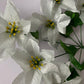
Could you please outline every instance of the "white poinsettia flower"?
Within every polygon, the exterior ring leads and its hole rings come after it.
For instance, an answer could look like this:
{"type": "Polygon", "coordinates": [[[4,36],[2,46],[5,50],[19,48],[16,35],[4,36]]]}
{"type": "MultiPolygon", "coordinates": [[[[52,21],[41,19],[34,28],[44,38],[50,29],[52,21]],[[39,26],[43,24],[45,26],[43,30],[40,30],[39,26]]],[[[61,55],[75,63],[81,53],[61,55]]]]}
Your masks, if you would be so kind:
{"type": "Polygon", "coordinates": [[[25,47],[26,51],[19,51],[21,50],[16,51],[15,55],[13,56],[12,56],[15,61],[20,65],[23,70],[23,72],[14,80],[12,84],[43,84],[41,83],[46,84],[70,84],[68,83],[73,84],[80,84],[78,83],[82,80],[79,78],[77,78],[73,80],[64,82],[70,75],[71,74],[69,69],[69,65],[68,64],[60,63],[55,64],[51,62],[54,61],[54,51],[50,50],[46,50],[42,49],[40,52],[40,49],[38,45],[34,40],[30,39],[29,40],[28,42],[27,42],[25,47]]]}
{"type": "Polygon", "coordinates": [[[84,24],[84,0],[77,0],[77,8],[80,12],[80,17],[84,24]]]}
{"type": "Polygon", "coordinates": [[[70,17],[66,16],[68,15],[62,14],[60,13],[62,12],[61,9],[58,9],[55,14],[56,15],[51,14],[52,12],[51,11],[46,9],[47,8],[48,8],[46,4],[46,8],[44,5],[44,9],[42,5],[43,10],[46,10],[44,11],[46,12],[43,11],[44,15],[41,15],[36,13],[32,14],[31,25],[31,29],[32,31],[39,30],[40,30],[40,38],[44,40],[48,39],[50,43],[55,44],[57,39],[59,35],[59,32],[63,34],[67,33],[66,32],[66,27],[70,22],[70,17]]]}
{"type": "Polygon", "coordinates": [[[18,12],[16,8],[15,7],[15,6],[11,0],[7,0],[7,3],[4,14],[3,16],[0,16],[0,50],[2,48],[6,48],[11,47],[11,48],[15,47],[15,43],[17,42],[20,46],[22,42],[25,38],[24,34],[27,34],[30,30],[30,21],[28,21],[21,19],[20,18],[18,14],[18,12]]]}
{"type": "Polygon", "coordinates": [[[42,9],[43,12],[47,13],[47,10],[52,11],[52,9],[58,10],[56,9],[60,8],[74,12],[78,12],[78,11],[76,7],[76,0],[41,0],[41,4],[43,8],[42,9]],[[46,10],[45,11],[45,9],[46,9],[46,10]]]}

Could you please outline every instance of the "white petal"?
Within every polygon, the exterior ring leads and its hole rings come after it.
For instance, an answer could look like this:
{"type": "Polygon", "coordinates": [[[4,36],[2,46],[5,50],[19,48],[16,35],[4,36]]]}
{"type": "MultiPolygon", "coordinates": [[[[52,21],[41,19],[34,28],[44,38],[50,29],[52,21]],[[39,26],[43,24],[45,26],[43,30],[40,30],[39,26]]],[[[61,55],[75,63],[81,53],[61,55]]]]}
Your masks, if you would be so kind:
{"type": "Polygon", "coordinates": [[[38,70],[37,69],[34,73],[33,78],[31,84],[40,84],[41,83],[42,73],[38,70]]]}
{"type": "Polygon", "coordinates": [[[84,2],[84,0],[77,0],[77,9],[80,11],[84,11],[84,7],[82,6],[84,2]]]}
{"type": "Polygon", "coordinates": [[[25,84],[25,77],[24,72],[23,72],[19,74],[12,83],[13,84],[25,84]]]}
{"type": "Polygon", "coordinates": [[[6,20],[4,20],[0,15],[0,32],[5,32],[6,30],[6,28],[8,24],[6,20]]]}
{"type": "Polygon", "coordinates": [[[70,75],[71,73],[69,69],[69,66],[66,64],[60,63],[62,64],[58,63],[58,68],[59,66],[60,73],[62,76],[62,81],[66,80],[70,75]]]}
{"type": "Polygon", "coordinates": [[[23,51],[18,49],[17,51],[16,49],[16,52],[12,57],[21,67],[24,71],[29,71],[30,69],[29,63],[30,55],[27,53],[23,51]]]}
{"type": "Polygon", "coordinates": [[[54,56],[55,54],[53,50],[48,50],[42,49],[40,54],[46,61],[51,62],[49,61],[54,61],[54,56]]]}
{"type": "Polygon", "coordinates": [[[41,67],[41,71],[44,75],[45,74],[49,72],[54,72],[54,71],[58,73],[59,72],[58,67],[58,66],[52,63],[49,63],[45,64],[45,65],[41,67]]]}
{"type": "Polygon", "coordinates": [[[33,39],[29,39],[29,41],[27,42],[25,42],[25,48],[30,55],[33,56],[39,56],[40,52],[40,51],[37,41],[36,43],[33,39]]]}
{"type": "Polygon", "coordinates": [[[48,38],[49,42],[53,45],[57,43],[56,42],[59,36],[59,32],[58,32],[57,28],[53,29],[48,29],[48,38]]]}
{"type": "Polygon", "coordinates": [[[76,78],[69,81],[67,81],[64,83],[62,84],[81,84],[81,80],[83,80],[79,77],[76,78]]]}
{"type": "Polygon", "coordinates": [[[30,32],[31,22],[26,20],[21,19],[23,20],[20,21],[20,23],[23,28],[23,30],[24,34],[28,34],[30,32]]]}
{"type": "Polygon", "coordinates": [[[62,11],[59,7],[55,14],[54,19],[57,23],[57,20],[62,12],[62,11]]]}
{"type": "Polygon", "coordinates": [[[42,11],[46,17],[50,17],[52,14],[54,4],[53,0],[41,0],[41,5],[42,11]]]}
{"type": "Polygon", "coordinates": [[[16,50],[12,48],[9,48],[5,49],[0,49],[0,61],[3,61],[14,55],[15,51],[16,50]]]}
{"type": "Polygon", "coordinates": [[[42,25],[39,30],[39,40],[47,40],[49,38],[47,36],[48,28],[45,27],[45,25],[42,25]]]}
{"type": "Polygon", "coordinates": [[[67,33],[66,32],[66,26],[68,26],[68,24],[69,24],[71,19],[69,18],[71,17],[66,16],[68,15],[63,14],[62,13],[58,19],[57,23],[58,31],[63,34],[67,33]]]}
{"type": "Polygon", "coordinates": [[[61,78],[59,74],[57,73],[52,74],[54,75],[56,82],[56,83],[60,84],[61,82],[61,78]]]}
{"type": "Polygon", "coordinates": [[[36,13],[33,13],[32,16],[33,17],[39,20],[44,23],[45,20],[47,19],[46,16],[36,13]]]}
{"type": "Polygon", "coordinates": [[[1,33],[0,34],[0,40],[1,38],[0,43],[0,49],[11,48],[15,48],[15,38],[9,38],[8,34],[5,32],[1,33]]]}
{"type": "Polygon", "coordinates": [[[84,10],[82,13],[81,11],[80,17],[83,23],[84,23],[84,10]]]}
{"type": "Polygon", "coordinates": [[[35,71],[34,70],[30,70],[32,71],[27,71],[29,72],[25,73],[25,84],[31,84],[32,82],[35,71]]]}
{"type": "Polygon", "coordinates": [[[18,22],[20,20],[19,17],[17,10],[13,2],[11,1],[13,0],[7,0],[7,4],[5,10],[4,17],[7,21],[11,21],[11,22],[15,21],[18,22]]]}
{"type": "Polygon", "coordinates": [[[46,19],[46,17],[37,13],[33,13],[32,15],[31,22],[31,32],[34,32],[39,29],[40,26],[45,23],[46,19]]]}
{"type": "Polygon", "coordinates": [[[76,7],[76,0],[63,0],[62,3],[61,8],[72,11],[73,12],[78,12],[77,8],[76,7]]]}

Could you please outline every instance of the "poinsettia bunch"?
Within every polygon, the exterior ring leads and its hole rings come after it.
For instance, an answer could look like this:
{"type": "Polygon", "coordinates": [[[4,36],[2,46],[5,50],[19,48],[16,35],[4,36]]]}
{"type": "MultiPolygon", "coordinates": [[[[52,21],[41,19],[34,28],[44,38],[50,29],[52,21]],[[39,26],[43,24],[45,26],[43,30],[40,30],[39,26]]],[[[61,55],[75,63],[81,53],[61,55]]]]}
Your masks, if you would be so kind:
{"type": "Polygon", "coordinates": [[[15,6],[13,2],[11,0],[7,0],[7,3],[4,14],[0,14],[0,60],[3,60],[9,58],[7,57],[12,57],[20,66],[23,70],[23,71],[13,82],[13,84],[58,84],[81,84],[81,80],[82,80],[77,70],[81,71],[82,70],[84,69],[84,63],[81,63],[81,60],[82,52],[84,48],[84,46],[82,38],[82,29],[84,21],[84,0],[41,0],[41,10],[42,14],[34,13],[33,12],[31,20],[28,20],[20,19],[18,11],[15,6]],[[40,48],[39,43],[42,41],[44,41],[48,43],[50,47],[51,46],[54,47],[55,51],[48,49],[50,50],[42,49],[40,48]],[[64,56],[66,55],[69,56],[69,61],[66,63],[59,62],[55,62],[56,57],[64,56]],[[57,56],[55,56],[55,52],[58,49],[60,45],[65,52],[64,53],[57,56]],[[67,39],[69,39],[74,42],[72,43],[67,43],[64,41],[65,37],[67,39]],[[79,29],[80,35],[80,37],[79,38],[76,32],[76,29],[79,29]],[[78,59],[76,58],[76,54],[79,50],[80,52],[80,54],[78,59]],[[73,38],[74,36],[76,39],[76,40],[73,38]],[[61,36],[63,39],[62,41],[61,36]]]}

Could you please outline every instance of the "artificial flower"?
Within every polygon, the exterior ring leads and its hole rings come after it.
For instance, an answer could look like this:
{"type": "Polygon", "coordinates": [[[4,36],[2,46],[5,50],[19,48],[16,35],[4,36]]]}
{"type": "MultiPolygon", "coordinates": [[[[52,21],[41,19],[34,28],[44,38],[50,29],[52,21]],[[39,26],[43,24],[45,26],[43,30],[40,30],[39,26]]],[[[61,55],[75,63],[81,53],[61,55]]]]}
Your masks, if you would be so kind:
{"type": "Polygon", "coordinates": [[[37,14],[37,13],[32,14],[31,25],[31,29],[32,31],[39,30],[40,34],[40,37],[39,38],[43,40],[47,40],[47,38],[52,45],[56,43],[56,41],[59,36],[59,32],[63,34],[67,33],[66,32],[66,27],[70,22],[70,17],[66,16],[68,15],[62,14],[60,13],[62,13],[61,9],[58,9],[55,14],[56,15],[52,14],[51,9],[50,7],[49,9],[51,10],[47,10],[48,8],[50,6],[46,5],[45,6],[46,3],[46,1],[44,5],[44,3],[41,4],[43,4],[42,7],[42,8],[44,15],[37,14]]]}
{"type": "Polygon", "coordinates": [[[64,9],[67,10],[74,12],[78,12],[77,8],[76,7],[76,0],[41,0],[41,4],[43,8],[44,9],[48,9],[45,11],[46,10],[41,10],[44,12],[49,11],[47,10],[52,11],[52,8],[54,10],[58,10],[58,8],[64,9]]]}
{"type": "Polygon", "coordinates": [[[70,81],[66,81],[65,83],[64,82],[70,75],[71,74],[69,68],[69,63],[63,64],[65,63],[59,63],[55,64],[53,63],[54,59],[54,51],[50,50],[48,50],[42,49],[40,52],[40,49],[38,45],[34,40],[30,39],[29,40],[28,42],[27,42],[25,47],[26,51],[22,51],[20,50],[16,51],[15,55],[12,56],[15,61],[20,65],[23,70],[23,72],[17,77],[16,78],[13,82],[13,84],[41,84],[43,80],[44,83],[42,84],[69,84],[70,83],[75,84],[79,84],[79,83],[81,80],[81,78],[79,77],[70,81]]]}
{"type": "Polygon", "coordinates": [[[25,35],[23,34],[28,34],[28,33],[30,29],[30,25],[31,27],[30,21],[28,21],[21,19],[20,18],[18,14],[18,12],[14,4],[11,0],[7,0],[7,3],[4,14],[3,16],[0,16],[0,49],[2,49],[3,47],[3,49],[7,48],[11,47],[9,48],[14,48],[15,46],[16,41],[18,44],[18,45],[22,45],[23,40],[25,40],[25,35]]]}
{"type": "Polygon", "coordinates": [[[77,0],[77,8],[80,12],[80,17],[84,24],[84,0],[77,0]]]}

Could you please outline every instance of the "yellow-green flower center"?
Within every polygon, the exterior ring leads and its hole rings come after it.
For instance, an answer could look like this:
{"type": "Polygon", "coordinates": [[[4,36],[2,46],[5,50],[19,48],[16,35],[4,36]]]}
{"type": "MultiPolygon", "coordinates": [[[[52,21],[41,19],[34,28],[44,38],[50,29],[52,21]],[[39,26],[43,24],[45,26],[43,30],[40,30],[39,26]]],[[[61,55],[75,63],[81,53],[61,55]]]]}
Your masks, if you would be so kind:
{"type": "Polygon", "coordinates": [[[60,4],[61,0],[55,0],[56,2],[56,4],[60,4]]]}
{"type": "Polygon", "coordinates": [[[84,2],[82,6],[84,7],[84,2]]]}
{"type": "Polygon", "coordinates": [[[43,58],[39,58],[37,55],[35,58],[32,56],[31,55],[31,60],[29,61],[30,65],[30,67],[34,69],[34,70],[37,69],[41,70],[41,66],[43,66],[43,62],[42,64],[43,58]]]}
{"type": "Polygon", "coordinates": [[[54,21],[50,20],[47,20],[46,25],[46,27],[54,29],[55,28],[55,24],[54,21]]]}
{"type": "Polygon", "coordinates": [[[7,27],[6,28],[6,33],[9,33],[9,37],[14,36],[16,36],[17,33],[21,33],[20,32],[17,25],[16,26],[15,20],[13,23],[9,22],[7,27]]]}

